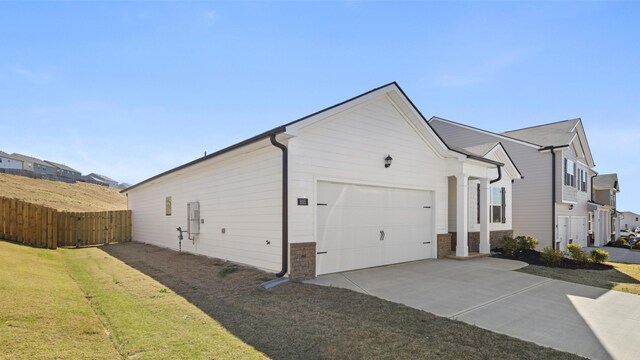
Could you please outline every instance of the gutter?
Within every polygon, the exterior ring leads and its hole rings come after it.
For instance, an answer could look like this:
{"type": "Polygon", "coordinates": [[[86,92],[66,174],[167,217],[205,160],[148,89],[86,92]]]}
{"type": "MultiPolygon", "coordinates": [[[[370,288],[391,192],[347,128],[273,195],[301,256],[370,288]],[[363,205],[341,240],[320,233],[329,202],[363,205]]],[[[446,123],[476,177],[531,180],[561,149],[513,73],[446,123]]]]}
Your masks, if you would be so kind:
{"type": "Polygon", "coordinates": [[[287,146],[276,141],[276,133],[272,133],[270,136],[270,143],[282,150],[282,268],[280,272],[275,275],[279,278],[283,277],[288,272],[288,197],[288,151],[287,146]]]}

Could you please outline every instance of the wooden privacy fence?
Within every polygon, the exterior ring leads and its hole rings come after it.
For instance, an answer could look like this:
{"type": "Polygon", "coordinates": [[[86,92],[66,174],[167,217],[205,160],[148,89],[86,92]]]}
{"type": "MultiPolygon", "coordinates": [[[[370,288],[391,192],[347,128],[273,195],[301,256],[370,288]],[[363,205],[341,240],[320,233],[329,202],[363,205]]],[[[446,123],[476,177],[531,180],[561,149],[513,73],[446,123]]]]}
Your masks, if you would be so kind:
{"type": "Polygon", "coordinates": [[[60,246],[72,246],[95,245],[116,242],[131,241],[131,211],[73,212],[63,212],[50,208],[13,199],[0,197],[0,239],[7,240],[32,246],[54,249],[60,246]]]}

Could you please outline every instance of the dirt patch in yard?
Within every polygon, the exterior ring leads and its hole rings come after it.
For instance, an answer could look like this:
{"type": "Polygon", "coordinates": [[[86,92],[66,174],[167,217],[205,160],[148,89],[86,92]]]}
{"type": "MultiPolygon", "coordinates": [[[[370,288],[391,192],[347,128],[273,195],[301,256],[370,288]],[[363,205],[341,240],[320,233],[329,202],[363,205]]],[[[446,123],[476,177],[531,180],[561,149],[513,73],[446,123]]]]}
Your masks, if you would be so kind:
{"type": "Polygon", "coordinates": [[[245,342],[271,357],[279,359],[368,358],[511,359],[538,359],[542,358],[571,359],[579,357],[485,330],[470,325],[348,290],[291,282],[267,291],[259,287],[262,282],[273,279],[273,275],[243,266],[233,266],[220,260],[186,254],[138,243],[126,243],[101,247],[104,251],[157,280],[195,305],[245,342]]]}

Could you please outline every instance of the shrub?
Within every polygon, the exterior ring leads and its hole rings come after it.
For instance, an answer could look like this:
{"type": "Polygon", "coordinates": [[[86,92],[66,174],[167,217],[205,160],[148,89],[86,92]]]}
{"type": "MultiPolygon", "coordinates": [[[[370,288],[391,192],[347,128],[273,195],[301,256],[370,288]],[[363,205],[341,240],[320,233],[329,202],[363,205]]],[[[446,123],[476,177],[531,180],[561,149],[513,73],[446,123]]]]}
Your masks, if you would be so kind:
{"type": "Polygon", "coordinates": [[[563,253],[559,250],[553,249],[549,247],[545,247],[541,252],[541,256],[543,260],[547,265],[552,266],[558,266],[564,257],[563,253]]]}
{"type": "Polygon", "coordinates": [[[595,263],[602,263],[608,260],[609,256],[608,252],[605,251],[600,249],[594,249],[593,251],[592,249],[590,256],[591,260],[595,263]]]}
{"type": "Polygon", "coordinates": [[[502,254],[506,256],[513,256],[518,248],[518,244],[517,240],[507,236],[505,236],[500,242],[500,246],[502,249],[502,254]]]}
{"type": "Polygon", "coordinates": [[[613,245],[618,246],[623,246],[627,245],[627,243],[624,238],[620,238],[616,240],[611,242],[613,245]]]}
{"type": "Polygon", "coordinates": [[[633,245],[632,249],[636,249],[640,250],[640,242],[637,242],[637,243],[633,245]]]}
{"type": "Polygon", "coordinates": [[[575,244],[569,244],[567,247],[567,251],[570,253],[572,258],[581,263],[585,263],[589,262],[590,259],[588,253],[582,250],[582,249],[579,245],[575,244]]]}
{"type": "Polygon", "coordinates": [[[535,249],[538,244],[538,240],[530,236],[519,236],[514,239],[517,241],[517,245],[518,249],[523,250],[535,250],[535,249]]]}

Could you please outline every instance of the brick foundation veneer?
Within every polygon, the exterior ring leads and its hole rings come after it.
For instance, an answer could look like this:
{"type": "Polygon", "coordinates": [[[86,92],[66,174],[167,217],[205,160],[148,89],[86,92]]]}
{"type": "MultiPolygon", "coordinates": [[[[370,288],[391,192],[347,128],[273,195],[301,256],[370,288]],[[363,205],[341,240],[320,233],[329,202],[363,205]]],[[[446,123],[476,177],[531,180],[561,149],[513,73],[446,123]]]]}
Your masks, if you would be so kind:
{"type": "MultiPolygon", "coordinates": [[[[506,236],[513,237],[513,230],[502,230],[498,231],[490,231],[490,250],[498,247],[500,241],[506,236]]],[[[469,252],[479,252],[479,232],[469,232],[468,235],[469,252]]],[[[451,251],[454,252],[457,246],[457,237],[454,231],[451,235],[451,251]]]]}
{"type": "Polygon", "coordinates": [[[451,253],[452,249],[451,244],[452,244],[451,239],[451,235],[452,234],[449,233],[445,234],[437,234],[437,255],[438,259],[441,259],[445,257],[451,253]]]}
{"type": "Polygon", "coordinates": [[[304,243],[290,243],[290,263],[289,276],[291,280],[298,281],[316,278],[316,242],[306,242],[304,243]]]}

